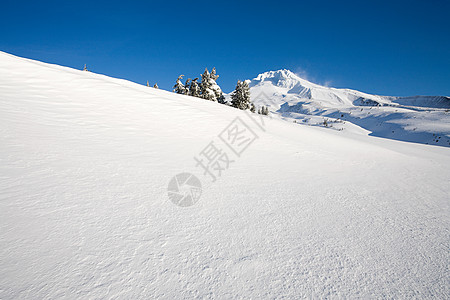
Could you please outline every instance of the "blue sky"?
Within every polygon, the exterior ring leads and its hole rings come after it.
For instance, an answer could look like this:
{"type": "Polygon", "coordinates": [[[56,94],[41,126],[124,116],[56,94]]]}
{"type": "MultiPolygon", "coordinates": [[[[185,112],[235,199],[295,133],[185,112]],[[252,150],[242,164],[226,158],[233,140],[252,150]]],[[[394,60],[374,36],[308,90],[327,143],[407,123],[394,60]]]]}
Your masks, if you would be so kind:
{"type": "Polygon", "coordinates": [[[183,74],[189,77],[198,77],[205,68],[215,66],[220,77],[217,81],[225,92],[232,91],[238,79],[249,79],[264,71],[287,68],[316,83],[355,89],[370,93],[386,95],[450,95],[450,27],[448,19],[450,1],[430,0],[422,1],[211,1],[32,1],[2,0],[0,12],[0,50],[16,55],[81,69],[85,63],[94,72],[127,79],[144,84],[157,82],[162,89],[171,89],[178,75],[183,74]]]}

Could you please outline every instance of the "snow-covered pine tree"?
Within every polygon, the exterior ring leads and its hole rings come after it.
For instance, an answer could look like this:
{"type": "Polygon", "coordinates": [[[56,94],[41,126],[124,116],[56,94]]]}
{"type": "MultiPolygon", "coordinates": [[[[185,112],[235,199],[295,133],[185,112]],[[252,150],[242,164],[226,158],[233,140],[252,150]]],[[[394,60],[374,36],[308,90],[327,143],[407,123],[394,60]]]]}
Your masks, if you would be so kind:
{"type": "Polygon", "coordinates": [[[258,114],[262,114],[262,109],[261,106],[258,110],[258,114]]]}
{"type": "Polygon", "coordinates": [[[212,101],[216,101],[215,93],[214,92],[211,88],[211,81],[213,82],[215,81],[211,79],[209,71],[208,71],[206,67],[205,70],[203,74],[201,75],[202,79],[200,85],[201,94],[201,98],[212,101]]]}
{"type": "Polygon", "coordinates": [[[160,88],[158,86],[156,82],[153,87],[153,88],[158,89],[160,88]]]}
{"type": "Polygon", "coordinates": [[[149,82],[148,80],[147,83],[147,87],[150,87],[149,82]]]}
{"type": "Polygon", "coordinates": [[[181,82],[182,78],[184,75],[180,75],[177,79],[176,83],[173,88],[173,92],[177,93],[178,94],[186,94],[186,90],[185,85],[181,82]]]}
{"type": "Polygon", "coordinates": [[[216,70],[214,66],[213,68],[210,75],[211,79],[213,79],[215,82],[218,78],[220,76],[216,74],[216,70]]]}
{"type": "Polygon", "coordinates": [[[83,70],[84,71],[88,71],[86,64],[85,63],[83,70]]]}
{"type": "Polygon", "coordinates": [[[241,109],[243,100],[242,86],[242,83],[239,79],[238,81],[235,90],[232,92],[231,97],[231,106],[235,107],[236,108],[241,109]]]}
{"type": "Polygon", "coordinates": [[[223,93],[220,87],[216,82],[216,81],[219,77],[220,76],[216,74],[216,70],[214,66],[213,68],[210,75],[210,89],[214,92],[216,101],[217,101],[222,104],[224,104],[226,103],[225,98],[223,95],[223,93]]]}
{"type": "Polygon", "coordinates": [[[197,82],[198,78],[196,78],[192,80],[190,84],[189,93],[190,96],[199,97],[200,97],[200,88],[197,82]]]}
{"type": "Polygon", "coordinates": [[[244,110],[249,109],[250,107],[250,93],[249,86],[247,81],[243,81],[238,80],[236,88],[233,92],[231,96],[232,101],[231,102],[232,106],[239,109],[244,110]]]}
{"type": "Polygon", "coordinates": [[[224,96],[223,95],[223,94],[217,99],[218,103],[223,104],[227,104],[227,102],[224,96]]]}
{"type": "Polygon", "coordinates": [[[185,92],[184,94],[186,95],[190,95],[190,88],[191,82],[191,78],[188,78],[185,83],[185,92]]]}
{"type": "Polygon", "coordinates": [[[255,106],[252,102],[250,105],[250,111],[253,113],[255,113],[255,106]]]}

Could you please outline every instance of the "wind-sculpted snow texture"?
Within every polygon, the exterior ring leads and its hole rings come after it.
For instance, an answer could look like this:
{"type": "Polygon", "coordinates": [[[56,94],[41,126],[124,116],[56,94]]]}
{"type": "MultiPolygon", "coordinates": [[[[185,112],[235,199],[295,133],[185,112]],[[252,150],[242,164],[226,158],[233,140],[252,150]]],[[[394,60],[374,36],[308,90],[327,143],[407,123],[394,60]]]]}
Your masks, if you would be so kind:
{"type": "Polygon", "coordinates": [[[245,112],[213,102],[163,91],[122,80],[20,58],[0,52],[0,270],[0,299],[151,299],[214,298],[218,299],[381,298],[449,298],[449,239],[450,149],[372,137],[348,130],[337,131],[319,127],[306,126],[266,117],[264,131],[254,131],[258,138],[237,157],[227,153],[234,162],[213,182],[196,164],[194,158],[212,141],[225,152],[226,147],[218,136],[236,119],[253,126],[245,112]],[[201,181],[201,197],[194,205],[183,207],[174,204],[169,198],[167,189],[174,175],[190,173],[201,181]]]}
{"type": "Polygon", "coordinates": [[[339,89],[321,86],[305,80],[288,70],[279,70],[262,73],[251,81],[251,93],[253,102],[258,106],[264,105],[269,106],[272,113],[276,113],[288,120],[308,125],[323,126],[325,118],[328,124],[325,126],[334,129],[356,131],[374,136],[419,143],[450,147],[450,98],[443,96],[392,97],[372,95],[348,89],[339,89]]]}

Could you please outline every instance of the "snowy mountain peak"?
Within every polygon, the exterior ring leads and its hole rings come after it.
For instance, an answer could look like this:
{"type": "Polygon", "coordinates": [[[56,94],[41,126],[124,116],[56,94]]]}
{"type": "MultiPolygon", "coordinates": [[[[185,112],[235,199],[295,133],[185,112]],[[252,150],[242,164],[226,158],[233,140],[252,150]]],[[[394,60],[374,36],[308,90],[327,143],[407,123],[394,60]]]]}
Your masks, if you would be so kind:
{"type": "Polygon", "coordinates": [[[448,124],[450,105],[450,98],[443,96],[428,96],[396,97],[373,95],[355,90],[327,87],[312,83],[300,77],[288,69],[281,69],[262,73],[252,80],[250,84],[252,101],[257,108],[264,106],[269,108],[270,113],[278,114],[285,119],[289,119],[309,125],[331,127],[328,122],[334,122],[333,128],[340,130],[346,130],[383,137],[450,147],[450,128],[448,124]]]}
{"type": "Polygon", "coordinates": [[[270,83],[276,86],[283,88],[291,89],[296,86],[300,85],[304,87],[317,87],[319,86],[304,79],[303,79],[290,70],[284,69],[274,71],[270,71],[262,73],[252,80],[251,86],[255,86],[259,84],[263,84],[270,83]]]}
{"type": "Polygon", "coordinates": [[[258,75],[256,79],[259,80],[263,80],[267,78],[282,78],[286,79],[291,78],[297,78],[298,76],[294,73],[291,71],[287,69],[279,69],[281,70],[269,71],[265,72],[258,75]]]}

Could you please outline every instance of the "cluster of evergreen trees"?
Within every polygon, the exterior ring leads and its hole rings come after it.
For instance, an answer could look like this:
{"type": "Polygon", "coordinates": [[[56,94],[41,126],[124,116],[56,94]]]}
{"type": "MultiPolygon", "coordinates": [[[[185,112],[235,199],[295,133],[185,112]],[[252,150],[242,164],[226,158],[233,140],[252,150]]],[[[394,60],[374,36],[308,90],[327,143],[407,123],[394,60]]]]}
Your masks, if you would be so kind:
{"type": "MultiPolygon", "coordinates": [[[[217,69],[213,68],[210,73],[206,67],[204,72],[201,76],[201,83],[198,82],[198,77],[193,79],[188,78],[183,85],[182,80],[184,75],[179,76],[173,88],[174,93],[198,97],[207,100],[217,102],[228,105],[221,89],[216,81],[220,75],[215,74],[217,69]]],[[[250,99],[250,90],[248,81],[242,81],[238,80],[237,85],[231,96],[231,106],[242,110],[249,110],[254,113],[256,112],[255,106],[250,99]]],[[[268,115],[269,111],[267,107],[262,106],[258,111],[258,114],[268,115]]]]}
{"type": "Polygon", "coordinates": [[[221,103],[225,104],[225,98],[220,87],[216,82],[217,78],[220,77],[216,74],[216,70],[214,67],[210,73],[206,67],[204,72],[201,76],[201,81],[202,82],[198,83],[198,77],[193,79],[188,78],[184,84],[182,83],[182,79],[185,75],[180,75],[177,80],[173,88],[173,92],[180,94],[188,95],[201,98],[212,101],[221,103]]]}
{"type": "MultiPolygon", "coordinates": [[[[176,83],[173,88],[173,92],[180,94],[198,97],[207,100],[221,103],[243,110],[249,110],[255,114],[256,110],[255,106],[250,99],[250,90],[248,81],[242,81],[238,80],[235,90],[231,93],[231,103],[228,104],[219,85],[215,82],[220,76],[216,74],[216,70],[214,67],[210,73],[206,67],[204,72],[201,76],[201,83],[198,82],[199,77],[192,79],[189,77],[183,85],[182,80],[185,75],[180,75],[176,81],[176,83]]],[[[258,109],[258,114],[268,115],[269,111],[267,107],[263,106],[258,109]]],[[[86,64],[85,63],[83,70],[88,71],[86,64]]],[[[156,82],[153,87],[154,88],[159,89],[156,82]]],[[[146,85],[150,87],[148,80],[146,85]]]]}
{"type": "Polygon", "coordinates": [[[268,107],[263,106],[258,110],[258,114],[266,115],[270,114],[269,113],[268,107]]]}

